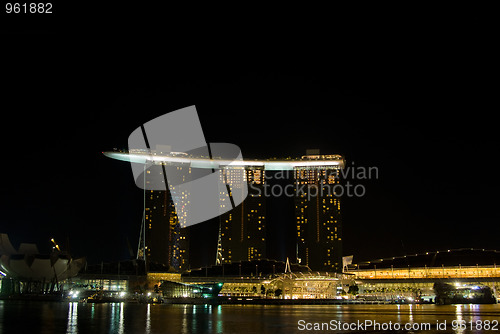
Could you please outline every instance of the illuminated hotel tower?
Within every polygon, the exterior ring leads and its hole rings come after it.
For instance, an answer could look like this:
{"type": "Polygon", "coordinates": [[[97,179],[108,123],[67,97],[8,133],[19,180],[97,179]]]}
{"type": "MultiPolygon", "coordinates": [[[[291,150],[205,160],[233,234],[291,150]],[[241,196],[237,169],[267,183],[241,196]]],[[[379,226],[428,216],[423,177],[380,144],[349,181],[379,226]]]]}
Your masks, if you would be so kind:
{"type": "MultiPolygon", "coordinates": [[[[141,231],[141,241],[143,246],[139,245],[138,258],[143,258],[145,253],[146,262],[148,271],[165,270],[165,265],[177,271],[183,271],[189,269],[189,236],[188,229],[182,227],[184,222],[187,217],[187,212],[175,209],[173,197],[187,201],[189,194],[182,192],[178,193],[175,186],[169,185],[169,191],[151,190],[145,190],[144,197],[144,220],[143,231],[141,231]],[[144,240],[142,234],[145,236],[144,240]]],[[[184,173],[183,181],[187,181],[191,173],[191,168],[188,166],[177,165],[177,166],[153,165],[146,170],[145,179],[146,184],[154,182],[164,182],[165,169],[174,168],[184,173]]]]}
{"type": "MultiPolygon", "coordinates": [[[[297,241],[297,262],[308,266],[313,270],[340,271],[342,264],[342,229],[340,213],[340,198],[334,194],[334,186],[339,183],[338,165],[322,165],[318,166],[294,167],[296,193],[295,202],[297,241]]],[[[308,155],[301,157],[305,160],[321,160],[338,159],[339,156],[320,155],[316,152],[308,151],[308,155]]]]}
{"type": "MultiPolygon", "coordinates": [[[[226,183],[230,186],[231,192],[239,191],[243,191],[241,186],[245,181],[248,186],[248,194],[245,200],[238,206],[220,216],[219,238],[216,262],[218,264],[249,260],[257,260],[265,258],[266,254],[265,205],[265,199],[263,193],[263,189],[265,181],[265,175],[264,168],[255,166],[249,166],[245,167],[236,167],[223,169],[222,177],[224,177],[226,183]]],[[[232,204],[222,199],[221,202],[221,209],[232,204]]],[[[220,189],[221,198],[224,198],[228,188],[220,189]]]]}
{"type": "MultiPolygon", "coordinates": [[[[126,153],[118,152],[104,152],[107,157],[147,165],[143,189],[152,189],[146,184],[157,185],[166,182],[167,171],[172,168],[176,169],[174,174],[182,174],[181,179],[176,180],[179,185],[196,178],[199,170],[205,173],[214,173],[214,166],[221,170],[218,188],[219,200],[216,205],[222,213],[219,218],[219,235],[217,249],[216,264],[240,261],[257,260],[266,258],[266,210],[265,205],[266,189],[265,170],[276,171],[294,171],[295,192],[294,196],[296,220],[290,223],[296,231],[296,261],[309,266],[312,270],[341,271],[342,262],[342,231],[339,196],[333,192],[339,183],[339,170],[345,165],[342,155],[321,155],[316,151],[308,150],[307,155],[299,159],[240,161],[228,164],[228,160],[203,157],[193,159],[185,153],[176,153],[154,152],[154,159],[149,159],[150,153],[139,150],[126,153]],[[246,199],[238,206],[238,199],[246,199]],[[244,197],[246,189],[249,195],[244,197]]],[[[149,269],[153,268],[155,264],[167,265],[179,271],[188,270],[188,237],[184,228],[189,220],[187,209],[190,203],[190,194],[183,187],[169,184],[168,191],[144,190],[144,220],[137,257],[145,259],[149,269]],[[173,209],[176,202],[177,210],[173,209]]]]}

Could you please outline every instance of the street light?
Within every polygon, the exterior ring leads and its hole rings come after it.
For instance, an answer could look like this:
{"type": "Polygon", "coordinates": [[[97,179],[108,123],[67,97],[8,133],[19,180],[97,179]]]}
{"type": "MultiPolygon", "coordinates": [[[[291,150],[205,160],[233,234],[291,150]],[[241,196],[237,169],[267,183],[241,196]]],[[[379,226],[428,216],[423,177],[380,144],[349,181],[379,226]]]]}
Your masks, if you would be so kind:
{"type": "Polygon", "coordinates": [[[55,241],[53,237],[51,240],[51,241],[54,245],[57,250],[60,251],[60,249],[58,245],[55,241]]]}

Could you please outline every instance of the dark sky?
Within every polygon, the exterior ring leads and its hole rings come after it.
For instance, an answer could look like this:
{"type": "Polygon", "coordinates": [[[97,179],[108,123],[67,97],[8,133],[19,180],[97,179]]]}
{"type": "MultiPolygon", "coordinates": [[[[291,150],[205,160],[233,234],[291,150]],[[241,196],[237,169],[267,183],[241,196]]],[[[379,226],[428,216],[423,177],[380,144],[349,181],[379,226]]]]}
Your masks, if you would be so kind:
{"type": "MultiPolygon", "coordinates": [[[[379,179],[355,181],[366,186],[366,195],[361,198],[343,198],[342,203],[344,254],[353,254],[357,260],[399,255],[429,250],[471,247],[498,249],[499,221],[497,188],[499,184],[496,168],[498,149],[496,109],[497,84],[489,44],[466,27],[452,32],[416,32],[394,36],[382,42],[379,35],[353,34],[351,44],[336,43],[323,39],[296,38],[282,33],[245,32],[234,36],[203,31],[180,38],[178,34],[154,35],[134,30],[120,31],[113,28],[68,32],[63,29],[2,35],[3,44],[0,100],[2,104],[2,180],[0,187],[0,232],[9,234],[14,244],[25,241],[37,242],[42,250],[54,238],[76,255],[88,257],[90,262],[128,259],[127,237],[135,251],[142,212],[141,191],[134,186],[130,165],[104,157],[100,152],[114,148],[126,148],[128,136],[139,125],[165,113],[193,104],[197,107],[207,142],[230,142],[240,146],[244,157],[301,156],[307,148],[319,148],[322,153],[339,153],[345,155],[347,164],[378,168],[379,179]]],[[[192,227],[198,246],[193,248],[194,264],[209,264],[214,258],[216,223],[210,222],[192,227]]],[[[275,236],[283,226],[295,223],[285,201],[275,202],[269,223],[275,236]]],[[[283,256],[287,251],[273,244],[271,248],[276,256],[283,256]]]]}

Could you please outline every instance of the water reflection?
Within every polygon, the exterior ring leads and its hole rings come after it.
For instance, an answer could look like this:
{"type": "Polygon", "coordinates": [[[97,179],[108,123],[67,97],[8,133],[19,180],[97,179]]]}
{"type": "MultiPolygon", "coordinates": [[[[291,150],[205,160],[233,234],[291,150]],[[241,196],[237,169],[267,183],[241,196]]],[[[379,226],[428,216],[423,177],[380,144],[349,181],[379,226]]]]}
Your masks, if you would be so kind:
{"type": "Polygon", "coordinates": [[[110,332],[116,333],[117,331],[117,320],[119,316],[120,315],[116,313],[120,311],[116,307],[116,303],[111,303],[110,306],[111,306],[110,325],[110,332]]]}
{"type": "Polygon", "coordinates": [[[313,305],[297,305],[293,306],[277,305],[172,305],[132,304],[121,303],[109,304],[73,303],[34,303],[7,301],[0,301],[0,333],[25,332],[59,332],[86,334],[111,333],[238,333],[252,332],[257,333],[305,333],[298,328],[298,321],[303,320],[309,323],[339,321],[344,323],[369,320],[375,320],[380,323],[384,322],[421,324],[425,322],[433,324],[430,333],[450,333],[463,334],[471,332],[469,327],[465,328],[458,326],[452,327],[453,322],[458,325],[461,321],[468,325],[470,321],[492,321],[500,319],[500,305],[313,305]],[[448,323],[445,331],[436,329],[436,321],[448,323]]]}
{"type": "Polygon", "coordinates": [[[183,305],[183,312],[182,329],[183,329],[182,333],[187,333],[186,330],[187,326],[188,328],[187,310],[188,305],[183,305]]]}
{"type": "Polygon", "coordinates": [[[217,308],[216,313],[217,315],[216,320],[216,332],[219,333],[223,333],[223,329],[222,312],[222,305],[218,305],[217,308]]]}
{"type": "Polygon", "coordinates": [[[69,304],[67,320],[67,326],[66,333],[68,333],[73,334],[78,333],[78,302],[71,302],[69,304]]]}
{"type": "Polygon", "coordinates": [[[452,321],[452,328],[454,327],[456,328],[455,331],[457,334],[462,334],[465,330],[466,325],[464,320],[463,318],[462,311],[463,305],[456,305],[455,313],[456,315],[455,326],[454,326],[452,321]]]}
{"type": "Polygon", "coordinates": [[[151,333],[151,304],[147,304],[146,321],[145,333],[151,333]]]}
{"type": "Polygon", "coordinates": [[[0,334],[3,334],[3,327],[2,323],[3,325],[4,313],[4,306],[3,301],[0,300],[0,334]]]}
{"type": "Polygon", "coordinates": [[[409,304],[409,322],[412,323],[414,322],[413,314],[412,310],[413,312],[413,304],[409,304]]]}
{"type": "Polygon", "coordinates": [[[123,321],[124,317],[123,306],[124,308],[124,302],[121,302],[120,305],[119,323],[119,325],[118,333],[122,334],[123,332],[124,334],[124,325],[123,321]]]}

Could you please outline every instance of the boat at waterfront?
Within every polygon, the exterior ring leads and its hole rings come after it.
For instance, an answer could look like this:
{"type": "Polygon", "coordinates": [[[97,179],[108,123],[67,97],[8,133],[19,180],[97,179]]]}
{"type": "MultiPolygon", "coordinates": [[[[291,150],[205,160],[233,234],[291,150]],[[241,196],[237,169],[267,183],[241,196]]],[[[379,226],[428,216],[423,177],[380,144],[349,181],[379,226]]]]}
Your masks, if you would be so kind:
{"type": "Polygon", "coordinates": [[[495,297],[491,288],[487,286],[470,284],[466,285],[457,283],[455,285],[439,282],[434,283],[434,290],[436,294],[435,303],[439,305],[462,304],[497,304],[497,298],[495,297]]]}

